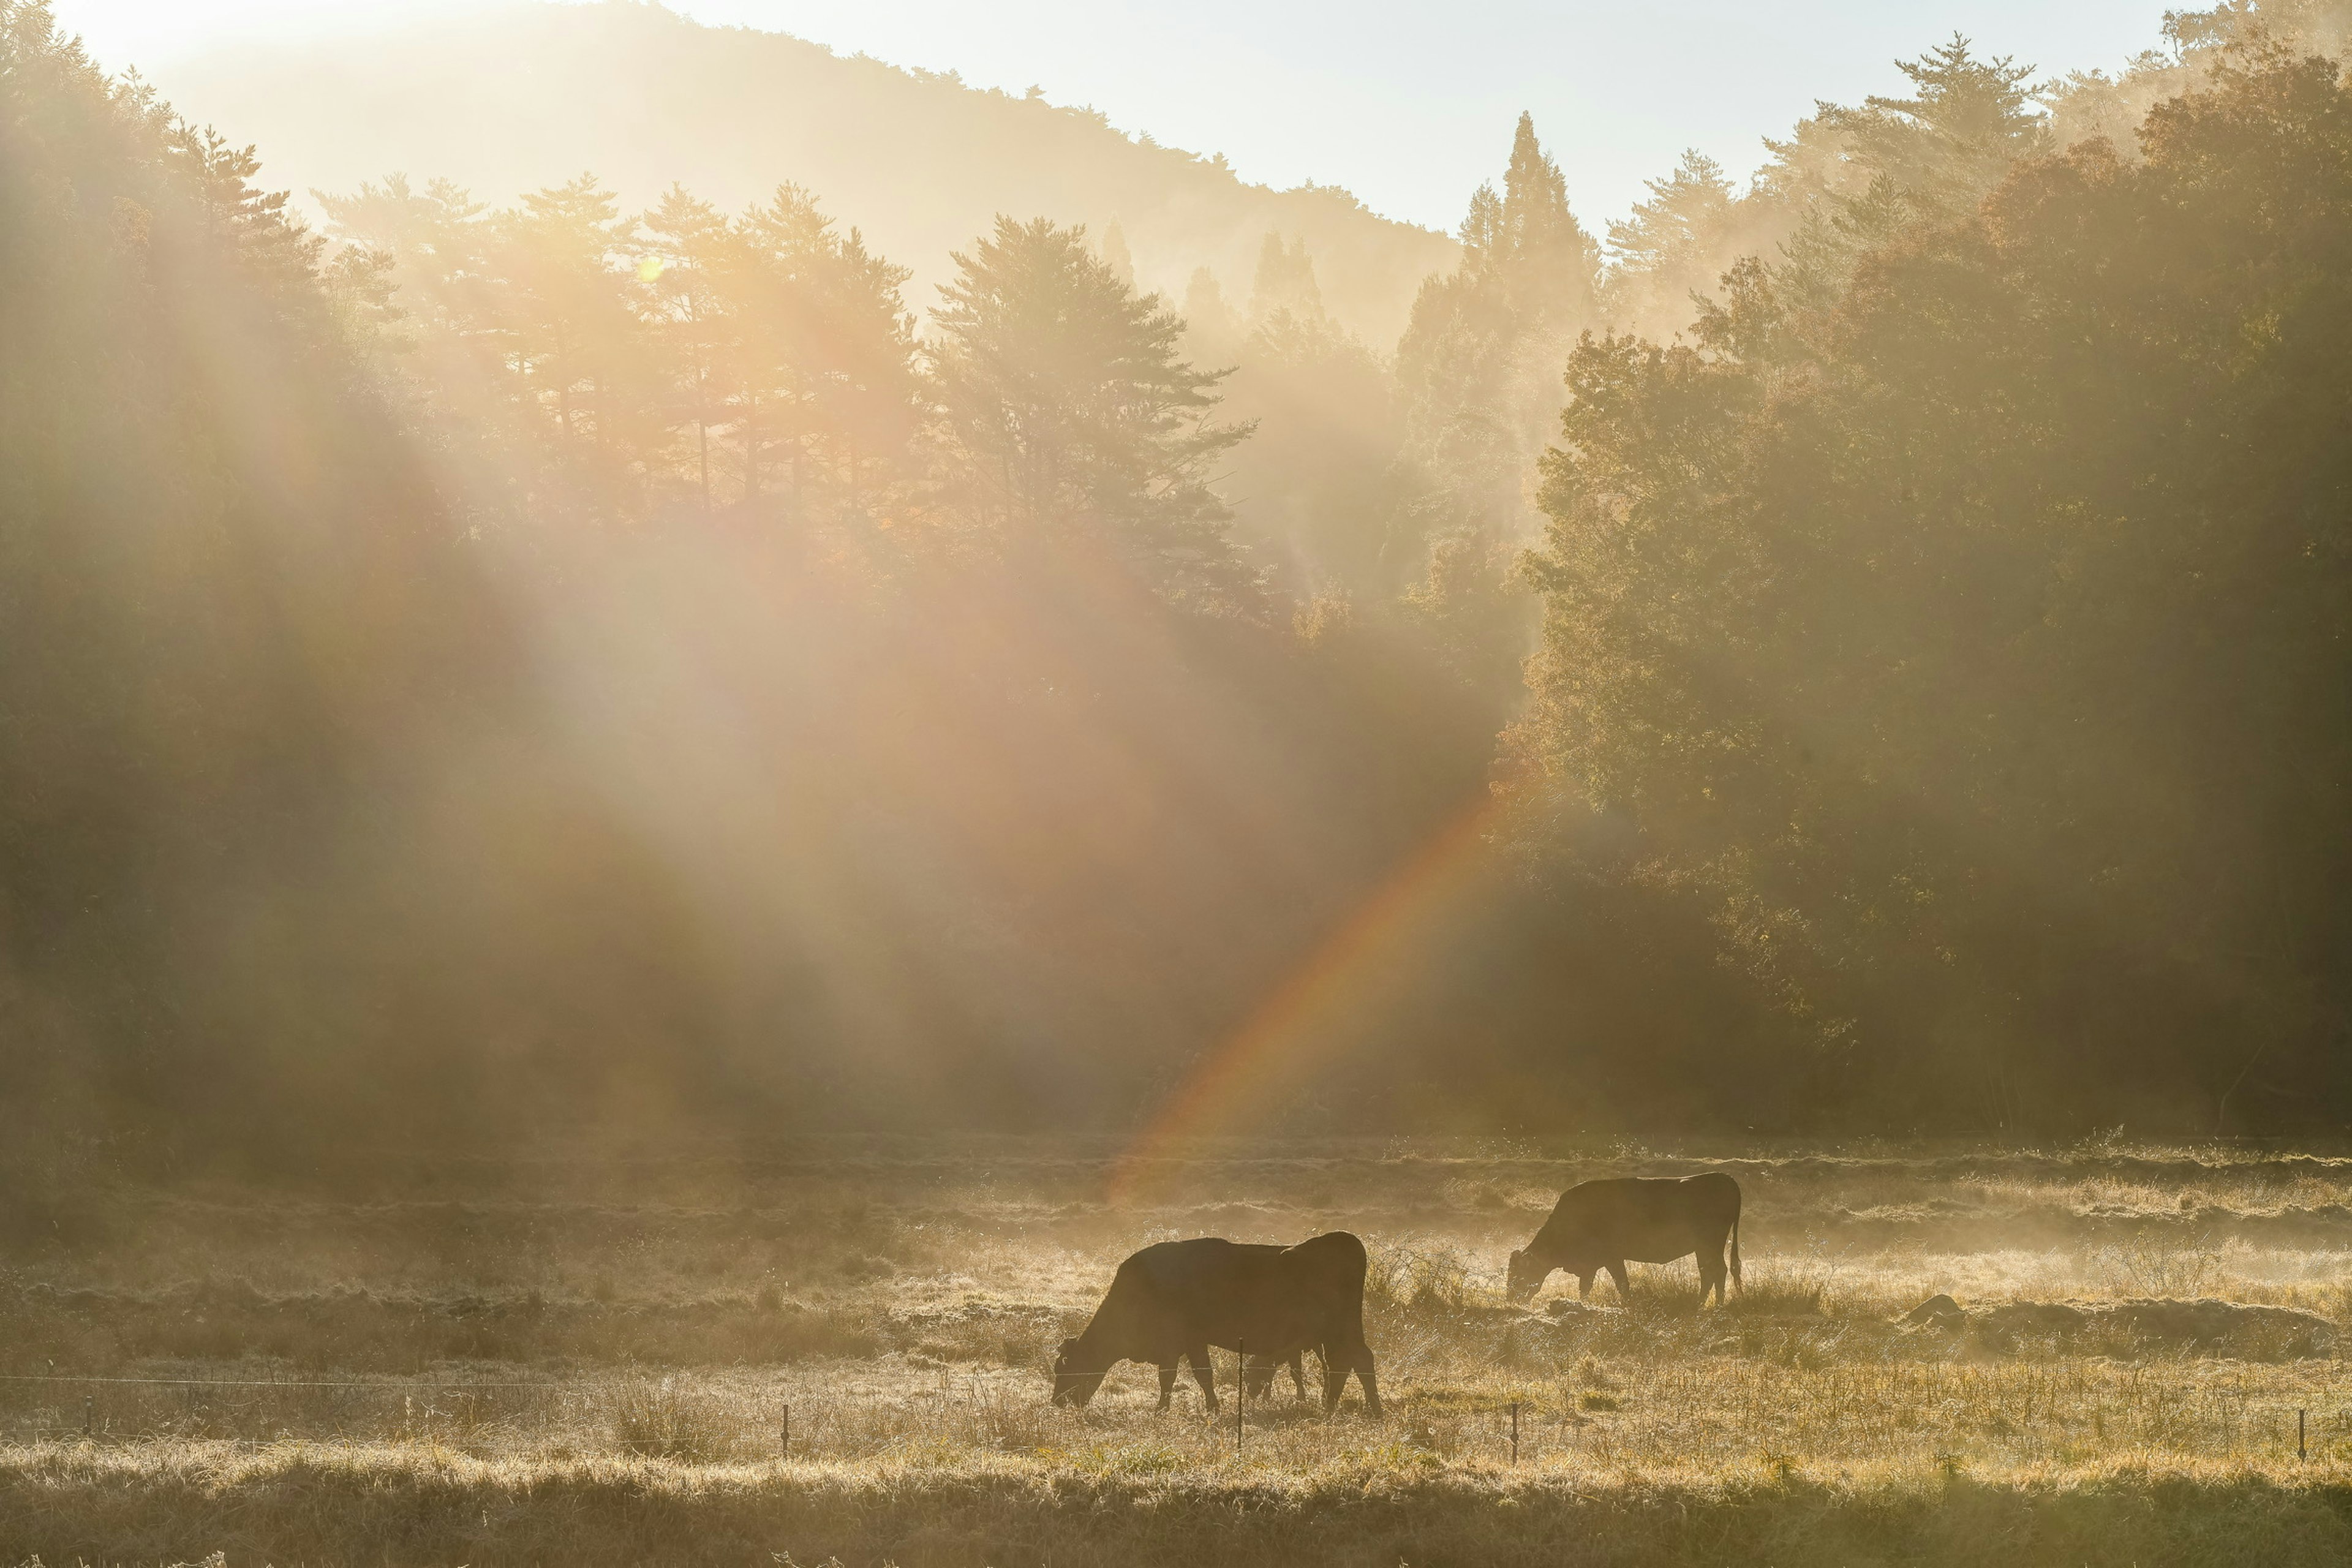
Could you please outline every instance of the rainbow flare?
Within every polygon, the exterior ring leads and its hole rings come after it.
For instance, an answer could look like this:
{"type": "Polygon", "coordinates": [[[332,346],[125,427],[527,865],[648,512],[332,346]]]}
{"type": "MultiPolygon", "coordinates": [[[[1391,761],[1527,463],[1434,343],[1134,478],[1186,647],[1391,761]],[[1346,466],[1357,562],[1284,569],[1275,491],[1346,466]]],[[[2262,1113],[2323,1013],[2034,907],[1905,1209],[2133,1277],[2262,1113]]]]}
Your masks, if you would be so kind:
{"type": "Polygon", "coordinates": [[[1112,1167],[1108,1195],[1116,1204],[1135,1197],[1148,1171],[1186,1141],[1212,1132],[1236,1133],[1249,1130],[1263,1109],[1341,1052],[1361,1031],[1348,1026],[1349,1015],[1408,973],[1444,915],[1455,906],[1486,868],[1489,828],[1508,807],[1500,796],[1488,794],[1454,816],[1397,867],[1255,1007],[1239,1028],[1202,1058],[1112,1167]]]}

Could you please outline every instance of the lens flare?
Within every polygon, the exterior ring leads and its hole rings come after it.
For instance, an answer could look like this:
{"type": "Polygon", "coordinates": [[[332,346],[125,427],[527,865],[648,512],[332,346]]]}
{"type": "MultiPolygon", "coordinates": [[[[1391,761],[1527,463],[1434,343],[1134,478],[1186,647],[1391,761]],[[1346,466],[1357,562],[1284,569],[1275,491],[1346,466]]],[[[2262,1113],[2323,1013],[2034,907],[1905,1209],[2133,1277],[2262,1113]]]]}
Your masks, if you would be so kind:
{"type": "Polygon", "coordinates": [[[1296,1088],[1361,1037],[1361,1011],[1410,975],[1488,863],[1496,828],[1510,805],[1490,795],[1472,803],[1425,841],[1330,931],[1307,959],[1270,992],[1239,1028],[1196,1066],[1113,1168],[1107,1190],[1112,1203],[1125,1203],[1141,1195],[1152,1169],[1193,1137],[1245,1131],[1286,1091],[1296,1088]]]}

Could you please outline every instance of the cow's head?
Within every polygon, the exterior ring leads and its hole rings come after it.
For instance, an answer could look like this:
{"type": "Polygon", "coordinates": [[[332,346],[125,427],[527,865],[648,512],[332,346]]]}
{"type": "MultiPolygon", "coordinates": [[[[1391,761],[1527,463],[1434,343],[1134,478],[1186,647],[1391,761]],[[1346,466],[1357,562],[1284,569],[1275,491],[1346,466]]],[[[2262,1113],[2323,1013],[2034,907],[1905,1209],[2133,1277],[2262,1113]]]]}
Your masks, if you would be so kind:
{"type": "Polygon", "coordinates": [[[1108,1369],[1108,1364],[1095,1367],[1079,1338],[1064,1340],[1058,1349],[1054,1364],[1053,1405],[1084,1408],[1103,1382],[1108,1369]]]}
{"type": "Polygon", "coordinates": [[[1524,1303],[1531,1300],[1553,1270],[1553,1266],[1537,1262],[1530,1250],[1515,1250],[1509,1256],[1507,1288],[1507,1298],[1515,1303],[1524,1303]]]}

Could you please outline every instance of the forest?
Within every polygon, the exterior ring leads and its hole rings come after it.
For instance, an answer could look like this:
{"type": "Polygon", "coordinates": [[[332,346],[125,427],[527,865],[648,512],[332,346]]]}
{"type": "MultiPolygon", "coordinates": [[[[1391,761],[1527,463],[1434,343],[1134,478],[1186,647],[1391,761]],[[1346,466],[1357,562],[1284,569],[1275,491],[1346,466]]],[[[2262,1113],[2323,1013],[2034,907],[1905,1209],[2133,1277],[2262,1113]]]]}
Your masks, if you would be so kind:
{"type": "Polygon", "coordinates": [[[1250,279],[1146,289],[1126,234],[1008,212],[941,260],[933,296],[866,241],[852,198],[786,183],[739,210],[677,187],[633,212],[593,174],[498,205],[423,169],[318,195],[313,222],[257,162],[62,34],[44,0],[0,3],[0,1092],[41,1124],[167,1167],[292,1164],[547,1134],[747,1139],[795,1129],[1577,1131],[1728,1129],[1760,1134],[2315,1133],[2352,1118],[2352,90],[2340,66],[2352,5],[2298,0],[2179,13],[2128,71],[2055,79],[1955,37],[1904,63],[1908,96],[1818,106],[1744,184],[1695,153],[1597,233],[1524,116],[1396,341],[1367,341],[1324,306],[1332,257],[1269,230],[1250,279]]]}

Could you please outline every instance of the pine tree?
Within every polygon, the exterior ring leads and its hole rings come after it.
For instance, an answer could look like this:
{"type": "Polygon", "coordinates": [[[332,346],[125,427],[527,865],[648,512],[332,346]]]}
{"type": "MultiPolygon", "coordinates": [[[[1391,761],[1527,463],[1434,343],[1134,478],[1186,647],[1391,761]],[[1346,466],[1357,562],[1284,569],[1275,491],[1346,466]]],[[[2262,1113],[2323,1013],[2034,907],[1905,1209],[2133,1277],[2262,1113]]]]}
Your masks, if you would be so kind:
{"type": "Polygon", "coordinates": [[[740,344],[740,329],[729,287],[730,275],[738,266],[733,228],[716,208],[675,185],[639,223],[650,247],[641,274],[646,283],[650,328],[670,405],[666,422],[692,430],[692,477],[705,513],[712,507],[711,433],[713,425],[724,423],[740,344]]]}
{"type": "Polygon", "coordinates": [[[493,269],[502,286],[495,312],[507,363],[544,419],[556,480],[565,483],[576,504],[635,499],[639,458],[647,437],[640,276],[625,254],[635,245],[636,225],[619,215],[616,198],[589,174],[570,183],[527,195],[518,209],[500,215],[495,227],[493,269]]]}
{"type": "Polygon", "coordinates": [[[1499,266],[1513,305],[1533,331],[1559,340],[1566,321],[1580,325],[1591,317],[1598,258],[1597,247],[1570,213],[1563,174],[1538,142],[1531,114],[1523,112],[1516,129],[1499,216],[1501,254],[1490,249],[1486,259],[1499,266]]]}
{"type": "Polygon", "coordinates": [[[1645,181],[1650,199],[1634,205],[1628,218],[1609,224],[1609,245],[1617,272],[1654,276],[1685,271],[1711,256],[1736,196],[1719,163],[1693,149],[1686,151],[1676,169],[1667,178],[1645,181]]]}
{"type": "Polygon", "coordinates": [[[1400,547],[1419,552],[1439,536],[1465,531],[1497,544],[1528,536],[1538,521],[1529,492],[1535,461],[1549,441],[1564,395],[1559,382],[1569,348],[1592,317],[1599,250],[1569,209],[1563,176],[1537,140],[1531,116],[1520,116],[1501,194],[1486,185],[1474,194],[1460,233],[1465,255],[1455,272],[1425,282],[1399,349],[1398,373],[1407,405],[1406,457],[1413,470],[1400,547]]]}
{"type": "Polygon", "coordinates": [[[1136,285],[1136,272],[1130,251],[1119,224],[1115,219],[1106,227],[1101,243],[1101,258],[1115,278],[1125,286],[1132,288],[1136,285]]]}
{"type": "Polygon", "coordinates": [[[899,293],[908,272],[870,253],[856,229],[842,237],[804,189],[784,184],[770,203],[747,214],[739,226],[743,258],[735,306],[742,325],[739,427],[745,498],[760,499],[772,467],[784,468],[783,498],[793,515],[804,518],[839,508],[860,511],[877,493],[876,472],[897,460],[916,431],[919,396],[913,327],[899,293]]]}
{"type": "Polygon", "coordinates": [[[1322,321],[1326,312],[1311,258],[1302,236],[1286,243],[1279,234],[1268,233],[1263,241],[1255,276],[1251,310],[1253,324],[1263,324],[1278,312],[1286,312],[1309,321],[1322,321]]]}
{"type": "MultiPolygon", "coordinates": [[[[2005,58],[1979,59],[1965,37],[1957,36],[1916,60],[1895,62],[1917,90],[1908,99],[1871,96],[1861,108],[1828,106],[1817,118],[1819,139],[1833,139],[1847,173],[1843,181],[1822,187],[1783,247],[1787,262],[1771,268],[1781,292],[1824,309],[1843,290],[1855,259],[1917,216],[1957,218],[1973,207],[2018,162],[2050,150],[2049,124],[2028,89],[2033,68],[2005,58]]],[[[1773,144],[1785,162],[1790,149],[1773,144]]]]}
{"type": "Polygon", "coordinates": [[[1869,97],[1860,110],[1836,109],[1822,115],[1827,124],[1847,136],[1851,158],[1918,203],[1955,212],[1991,187],[2016,160],[2047,149],[2047,118],[2034,104],[2030,86],[2033,67],[2018,65],[2011,58],[1978,58],[1967,38],[1957,34],[1916,60],[1895,62],[1916,89],[1910,98],[1869,97]]]}
{"type": "Polygon", "coordinates": [[[1227,538],[1228,511],[1209,486],[1213,463],[1249,432],[1211,421],[1222,373],[1203,373],[1177,357],[1183,323],[1153,295],[1139,297],[1088,249],[1082,229],[1000,217],[993,232],[955,260],[959,275],[943,289],[935,369],[951,442],[957,501],[972,520],[996,532],[1012,552],[1106,547],[1169,599],[1211,611],[1256,610],[1255,582],[1227,538]]]}
{"type": "Polygon", "coordinates": [[[404,345],[421,353],[436,382],[456,367],[450,362],[486,321],[482,220],[488,207],[446,180],[435,180],[419,193],[405,175],[394,174],[379,184],[368,182],[349,197],[312,192],[329,219],[329,231],[345,248],[373,253],[386,259],[406,334],[404,345]]]}
{"type": "Polygon", "coordinates": [[[1196,359],[1213,364],[1229,363],[1240,345],[1244,329],[1213,273],[1206,266],[1196,268],[1189,281],[1184,300],[1183,313],[1187,331],[1186,342],[1196,359]]]}

